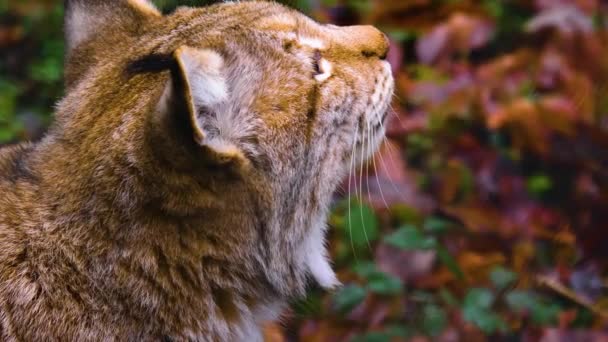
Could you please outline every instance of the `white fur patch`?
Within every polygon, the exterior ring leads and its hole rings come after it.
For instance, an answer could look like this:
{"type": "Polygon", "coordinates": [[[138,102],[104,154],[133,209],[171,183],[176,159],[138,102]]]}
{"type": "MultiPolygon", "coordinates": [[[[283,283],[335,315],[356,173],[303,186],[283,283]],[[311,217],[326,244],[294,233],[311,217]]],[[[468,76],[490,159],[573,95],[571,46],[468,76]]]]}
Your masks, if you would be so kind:
{"type": "Polygon", "coordinates": [[[281,35],[285,40],[294,41],[297,45],[301,46],[316,50],[326,50],[328,45],[320,39],[306,36],[301,36],[293,32],[287,32],[281,35]]]}
{"type": "Polygon", "coordinates": [[[232,143],[220,138],[213,138],[205,141],[205,145],[220,154],[227,156],[237,156],[241,154],[240,150],[232,143]]]}
{"type": "Polygon", "coordinates": [[[315,75],[315,79],[319,82],[323,82],[330,78],[333,72],[333,67],[331,63],[325,59],[321,59],[319,63],[319,66],[321,73],[317,75],[315,75]]]}
{"type": "Polygon", "coordinates": [[[316,50],[324,50],[326,49],[326,45],[322,40],[315,38],[303,36],[299,36],[297,41],[299,45],[309,47],[316,50]]]}
{"type": "Polygon", "coordinates": [[[71,49],[89,38],[95,31],[99,27],[107,20],[105,15],[98,13],[90,13],[89,9],[84,5],[78,2],[74,2],[71,6],[69,12],[67,13],[65,21],[66,25],[66,35],[68,48],[71,49]]]}
{"type": "Polygon", "coordinates": [[[191,92],[192,99],[196,107],[211,106],[219,103],[227,99],[228,93],[226,81],[221,72],[224,64],[223,58],[215,51],[204,49],[195,49],[186,47],[182,47],[176,52],[188,82],[191,92]]]}
{"type": "Polygon", "coordinates": [[[157,8],[150,2],[146,0],[128,0],[129,4],[136,9],[144,14],[145,14],[149,16],[161,16],[161,14],[157,8]]]}
{"type": "Polygon", "coordinates": [[[313,228],[310,234],[307,238],[303,247],[302,252],[304,253],[305,263],[307,265],[310,272],[320,286],[326,289],[331,289],[341,285],[330,265],[326,252],[323,226],[319,226],[313,228]]]}

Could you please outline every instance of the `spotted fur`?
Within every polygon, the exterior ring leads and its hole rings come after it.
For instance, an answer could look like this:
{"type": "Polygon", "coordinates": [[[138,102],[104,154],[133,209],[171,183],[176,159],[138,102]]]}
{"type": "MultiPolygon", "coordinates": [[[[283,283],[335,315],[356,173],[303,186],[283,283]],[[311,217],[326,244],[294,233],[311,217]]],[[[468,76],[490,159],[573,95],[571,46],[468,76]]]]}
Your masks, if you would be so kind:
{"type": "Polygon", "coordinates": [[[385,35],[370,26],[342,27],[318,24],[298,12],[274,3],[253,1],[220,4],[205,8],[181,8],[165,17],[144,0],[68,0],[66,12],[66,97],[57,105],[56,120],[43,140],[0,150],[0,333],[2,341],[261,341],[260,323],[276,318],[287,300],[304,293],[308,278],[329,289],[339,284],[327,259],[324,244],[325,221],[332,193],[351,165],[370,157],[384,133],[382,124],[393,89],[393,80],[385,57],[388,46],[385,35]]]}

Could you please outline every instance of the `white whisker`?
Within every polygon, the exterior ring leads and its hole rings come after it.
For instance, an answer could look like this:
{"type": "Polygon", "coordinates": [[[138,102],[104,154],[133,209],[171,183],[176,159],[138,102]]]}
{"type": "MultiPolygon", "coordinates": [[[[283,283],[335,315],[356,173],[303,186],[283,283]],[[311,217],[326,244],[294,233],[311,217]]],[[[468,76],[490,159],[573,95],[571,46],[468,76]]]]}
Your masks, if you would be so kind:
{"type": "MultiPolygon", "coordinates": [[[[379,181],[378,172],[378,168],[376,163],[375,158],[372,158],[374,170],[375,170],[375,177],[381,196],[382,199],[386,209],[390,208],[387,202],[383,193],[382,188],[379,181]]],[[[375,137],[376,132],[373,132],[374,136],[374,140],[376,139],[376,135],[375,137]]],[[[383,137],[383,141],[386,141],[386,137],[383,137]]],[[[381,156],[381,153],[379,153],[377,154],[381,156]]]]}
{"type": "Polygon", "coordinates": [[[351,247],[355,260],[357,259],[357,256],[352,236],[351,204],[352,200],[351,189],[351,177],[353,174],[355,155],[357,135],[358,135],[358,125],[357,125],[353,140],[351,152],[351,159],[349,168],[348,187],[348,195],[347,199],[348,203],[348,218],[349,234],[351,247]]]}
{"type": "MultiPolygon", "coordinates": [[[[359,197],[361,202],[363,203],[363,164],[365,160],[366,144],[366,134],[369,131],[362,126],[362,134],[361,139],[362,143],[361,154],[360,166],[359,175],[359,185],[360,195],[359,197]]],[[[367,243],[369,248],[372,249],[367,235],[364,217],[363,216],[363,208],[361,204],[360,209],[360,213],[362,225],[363,232],[367,243]]]]}

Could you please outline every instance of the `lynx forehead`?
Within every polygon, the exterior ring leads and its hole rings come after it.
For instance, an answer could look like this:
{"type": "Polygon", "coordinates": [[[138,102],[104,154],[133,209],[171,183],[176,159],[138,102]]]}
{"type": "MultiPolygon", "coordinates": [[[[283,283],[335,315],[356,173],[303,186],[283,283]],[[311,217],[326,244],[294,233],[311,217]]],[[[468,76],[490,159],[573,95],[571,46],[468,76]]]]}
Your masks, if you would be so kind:
{"type": "Polygon", "coordinates": [[[66,10],[66,97],[57,105],[56,120],[43,141],[0,150],[0,229],[0,334],[3,340],[125,340],[260,341],[260,322],[277,317],[287,299],[303,294],[309,278],[329,289],[339,283],[330,265],[324,244],[327,210],[334,191],[351,166],[368,159],[381,142],[394,82],[386,58],[388,43],[386,36],[371,26],[340,27],[320,24],[293,10],[272,2],[252,1],[219,4],[204,8],[182,8],[166,16],[145,0],[68,0],[66,10]]]}

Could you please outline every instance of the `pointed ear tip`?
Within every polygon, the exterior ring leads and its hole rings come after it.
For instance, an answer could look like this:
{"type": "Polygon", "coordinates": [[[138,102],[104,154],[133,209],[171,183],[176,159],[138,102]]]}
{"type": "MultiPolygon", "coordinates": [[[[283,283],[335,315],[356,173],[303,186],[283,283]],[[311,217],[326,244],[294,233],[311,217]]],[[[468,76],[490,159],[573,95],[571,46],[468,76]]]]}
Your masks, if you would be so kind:
{"type": "Polygon", "coordinates": [[[242,167],[248,165],[247,161],[249,161],[247,159],[241,151],[237,150],[233,151],[225,152],[218,154],[218,161],[222,164],[228,164],[239,165],[242,167]]]}
{"type": "Polygon", "coordinates": [[[212,150],[217,157],[217,159],[225,163],[232,161],[239,160],[246,160],[245,156],[241,150],[236,146],[230,143],[217,142],[217,141],[212,140],[208,142],[204,142],[201,144],[210,150],[212,150]]]}
{"type": "Polygon", "coordinates": [[[225,151],[223,151],[223,154],[227,157],[231,159],[242,158],[243,156],[242,152],[235,147],[233,147],[225,151]]]}
{"type": "Polygon", "coordinates": [[[206,136],[204,132],[199,129],[196,129],[194,133],[196,142],[200,145],[204,145],[205,143],[206,136]]]}
{"type": "Polygon", "coordinates": [[[149,16],[153,16],[157,17],[162,16],[162,14],[157,8],[157,7],[147,0],[127,0],[128,3],[133,7],[138,10],[142,13],[149,16]]]}
{"type": "Polygon", "coordinates": [[[196,64],[206,66],[211,69],[221,69],[224,64],[224,59],[221,54],[216,51],[212,49],[206,48],[195,48],[184,45],[175,50],[174,55],[175,58],[180,61],[187,60],[187,62],[196,61],[196,64]]]}
{"type": "Polygon", "coordinates": [[[217,153],[225,156],[231,158],[240,156],[241,154],[240,150],[235,146],[231,144],[213,144],[209,146],[209,147],[213,148],[217,153]]]}
{"type": "Polygon", "coordinates": [[[173,56],[178,59],[181,58],[189,47],[185,46],[180,46],[174,51],[173,56]]]}
{"type": "MultiPolygon", "coordinates": [[[[162,16],[162,14],[158,8],[154,4],[148,0],[121,0],[123,1],[118,1],[118,3],[122,2],[127,4],[139,12],[145,15],[150,16],[156,16],[154,17],[162,16]]],[[[81,5],[87,7],[104,4],[104,1],[97,1],[75,0],[63,0],[64,8],[68,9],[73,7],[75,5],[81,5]]]]}
{"type": "Polygon", "coordinates": [[[228,149],[217,149],[217,147],[209,144],[201,144],[209,161],[217,165],[227,166],[229,165],[236,166],[240,168],[247,167],[250,165],[249,161],[242,152],[235,147],[228,149]]]}
{"type": "Polygon", "coordinates": [[[148,0],[64,0],[64,18],[65,34],[69,51],[80,43],[100,33],[101,28],[108,24],[116,25],[120,23],[128,25],[134,25],[132,18],[129,13],[135,14],[137,18],[145,21],[157,18],[162,17],[162,13],[148,0]]]}

